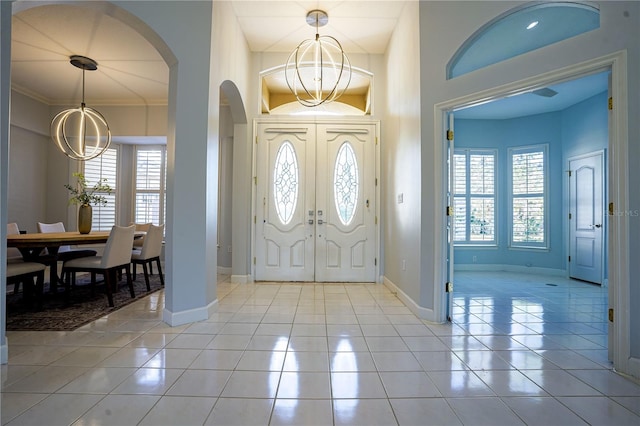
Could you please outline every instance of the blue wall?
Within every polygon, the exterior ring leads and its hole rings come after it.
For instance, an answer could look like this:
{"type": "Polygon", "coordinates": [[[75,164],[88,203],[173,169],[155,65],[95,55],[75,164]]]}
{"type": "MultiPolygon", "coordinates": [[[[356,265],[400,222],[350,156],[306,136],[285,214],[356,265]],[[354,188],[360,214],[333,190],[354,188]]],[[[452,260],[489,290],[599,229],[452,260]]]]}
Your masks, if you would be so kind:
{"type": "Polygon", "coordinates": [[[485,148],[498,150],[497,177],[497,214],[496,221],[497,247],[485,248],[461,247],[455,248],[455,265],[476,265],[481,268],[491,265],[507,265],[565,270],[567,257],[567,231],[565,222],[566,178],[564,174],[568,163],[568,157],[603,149],[608,146],[608,131],[606,102],[607,94],[602,93],[562,111],[504,120],[489,120],[457,119],[455,123],[455,136],[456,148],[485,148]],[[508,249],[508,165],[507,160],[508,148],[548,143],[549,165],[549,202],[548,234],[550,241],[549,250],[529,249],[508,249]]]}

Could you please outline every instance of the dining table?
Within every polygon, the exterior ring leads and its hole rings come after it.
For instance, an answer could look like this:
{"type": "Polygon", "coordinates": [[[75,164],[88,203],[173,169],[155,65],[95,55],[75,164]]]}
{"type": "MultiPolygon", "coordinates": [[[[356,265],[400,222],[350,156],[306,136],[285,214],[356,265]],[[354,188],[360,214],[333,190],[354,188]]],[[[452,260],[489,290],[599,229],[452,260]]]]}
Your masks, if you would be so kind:
{"type": "MultiPolygon", "coordinates": [[[[86,234],[82,234],[76,231],[70,231],[66,232],[38,233],[15,234],[7,235],[7,247],[15,247],[20,251],[25,261],[36,262],[45,248],[49,255],[56,259],[60,246],[73,245],[81,245],[106,243],[110,235],[110,231],[93,231],[86,234]]],[[[53,261],[50,264],[50,289],[55,289],[58,281],[57,266],[57,262],[53,261]]],[[[144,236],[145,232],[137,231],[134,234],[134,239],[140,238],[144,236]]]]}

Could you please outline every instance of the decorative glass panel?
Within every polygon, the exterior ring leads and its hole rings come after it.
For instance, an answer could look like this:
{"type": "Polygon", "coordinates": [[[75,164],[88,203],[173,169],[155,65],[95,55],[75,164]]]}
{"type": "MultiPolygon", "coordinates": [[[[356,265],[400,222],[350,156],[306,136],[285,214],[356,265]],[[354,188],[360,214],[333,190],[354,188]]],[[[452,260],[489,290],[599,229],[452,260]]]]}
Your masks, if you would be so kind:
{"type": "Polygon", "coordinates": [[[344,143],[339,150],[336,159],[334,173],[334,195],[337,211],[340,219],[343,225],[349,224],[354,217],[359,188],[357,160],[353,149],[349,143],[344,143]]]}
{"type": "Polygon", "coordinates": [[[288,224],[292,218],[296,207],[298,195],[298,165],[295,151],[293,146],[288,140],[280,146],[276,156],[274,172],[274,198],[276,211],[280,221],[284,224],[288,224]]]}

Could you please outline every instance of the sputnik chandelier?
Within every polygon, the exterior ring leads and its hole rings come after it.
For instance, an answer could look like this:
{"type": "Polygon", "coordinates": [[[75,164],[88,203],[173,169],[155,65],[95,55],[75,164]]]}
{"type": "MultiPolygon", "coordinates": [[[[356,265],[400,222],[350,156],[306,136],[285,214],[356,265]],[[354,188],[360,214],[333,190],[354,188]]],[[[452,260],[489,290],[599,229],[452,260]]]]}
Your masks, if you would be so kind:
{"type": "Polygon", "coordinates": [[[307,107],[314,107],[337,99],[344,94],[350,84],[352,72],[350,62],[338,40],[331,36],[324,35],[320,36],[318,32],[318,28],[328,23],[328,14],[321,10],[312,10],[306,15],[306,23],[316,28],[316,34],[315,39],[309,39],[302,41],[290,55],[285,68],[285,76],[288,87],[295,96],[299,103],[307,107]]]}
{"type": "Polygon", "coordinates": [[[76,67],[82,69],[82,101],[80,107],[63,110],[55,116],[51,123],[50,128],[51,137],[61,151],[68,157],[76,160],[85,161],[96,157],[104,153],[111,143],[111,132],[104,116],[94,109],[85,106],[85,71],[93,71],[97,69],[97,62],[90,58],[78,55],[72,55],[69,62],[76,67]]]}

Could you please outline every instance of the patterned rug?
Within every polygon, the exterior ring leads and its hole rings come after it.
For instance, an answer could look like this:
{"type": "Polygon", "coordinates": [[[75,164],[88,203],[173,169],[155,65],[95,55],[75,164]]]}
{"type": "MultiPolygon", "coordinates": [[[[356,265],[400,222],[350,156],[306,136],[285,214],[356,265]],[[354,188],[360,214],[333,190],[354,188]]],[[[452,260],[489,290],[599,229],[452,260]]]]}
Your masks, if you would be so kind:
{"type": "Polygon", "coordinates": [[[55,331],[71,331],[103,316],[113,312],[162,288],[156,269],[155,274],[150,276],[151,292],[147,292],[144,275],[139,271],[134,282],[135,299],[131,298],[125,278],[119,282],[119,290],[113,293],[114,307],[109,307],[105,287],[100,275],[94,291],[92,293],[89,276],[83,277],[78,276],[77,284],[68,298],[62,288],[58,288],[58,292],[54,294],[49,292],[49,286],[45,282],[45,290],[42,309],[36,310],[33,304],[28,304],[24,302],[21,289],[16,295],[8,294],[6,304],[7,309],[6,330],[55,331]]]}

